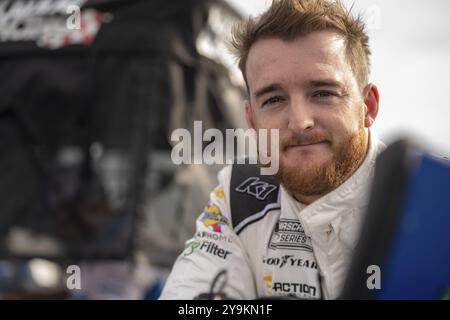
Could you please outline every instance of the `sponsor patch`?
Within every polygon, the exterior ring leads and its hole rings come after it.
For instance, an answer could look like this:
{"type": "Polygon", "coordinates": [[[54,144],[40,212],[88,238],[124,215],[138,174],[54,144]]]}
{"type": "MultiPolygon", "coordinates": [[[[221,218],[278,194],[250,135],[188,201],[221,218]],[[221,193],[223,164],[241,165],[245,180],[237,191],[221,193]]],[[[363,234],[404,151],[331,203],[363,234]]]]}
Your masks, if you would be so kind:
{"type": "Polygon", "coordinates": [[[273,292],[282,295],[291,295],[293,294],[300,297],[313,297],[317,298],[318,296],[318,292],[317,287],[302,283],[292,283],[278,282],[274,282],[272,288],[273,292]]]}
{"type": "Polygon", "coordinates": [[[209,204],[205,209],[202,216],[201,220],[206,227],[210,230],[217,233],[221,233],[222,231],[222,226],[227,225],[229,225],[228,219],[224,217],[217,206],[213,204],[209,204]]]}
{"type": "Polygon", "coordinates": [[[265,200],[273,191],[277,190],[277,186],[261,180],[259,177],[251,177],[247,179],[234,190],[241,193],[246,193],[254,197],[259,200],[265,200]]]}
{"type": "Polygon", "coordinates": [[[263,279],[265,286],[264,286],[266,291],[265,292],[267,296],[271,296],[273,295],[272,288],[272,275],[267,275],[263,277],[263,279]]]}
{"type": "Polygon", "coordinates": [[[223,187],[218,187],[214,189],[214,194],[219,198],[224,198],[224,191],[223,187]]]}
{"type": "Polygon", "coordinates": [[[267,265],[271,266],[275,266],[281,269],[281,268],[288,267],[298,267],[303,268],[318,269],[317,264],[315,261],[303,258],[299,258],[293,255],[284,255],[280,257],[263,257],[262,262],[267,265]]]}
{"type": "Polygon", "coordinates": [[[231,252],[219,247],[216,243],[208,241],[191,241],[188,245],[184,252],[183,256],[188,256],[194,253],[194,251],[199,250],[203,251],[207,253],[218,257],[225,260],[231,253],[231,252]]]}
{"type": "Polygon", "coordinates": [[[281,296],[295,296],[305,298],[320,298],[320,293],[316,287],[314,286],[303,283],[280,282],[274,281],[273,276],[271,275],[266,275],[263,277],[265,292],[267,296],[274,296],[272,295],[281,296]]]}
{"type": "Polygon", "coordinates": [[[226,236],[221,233],[216,233],[212,232],[212,233],[205,231],[200,231],[196,233],[196,236],[199,238],[204,238],[212,240],[217,241],[231,242],[231,240],[226,236]]]}
{"type": "Polygon", "coordinates": [[[291,219],[280,219],[277,223],[275,229],[272,234],[269,245],[269,248],[274,249],[303,250],[307,251],[312,252],[311,239],[305,235],[304,230],[299,220],[291,219]]]}

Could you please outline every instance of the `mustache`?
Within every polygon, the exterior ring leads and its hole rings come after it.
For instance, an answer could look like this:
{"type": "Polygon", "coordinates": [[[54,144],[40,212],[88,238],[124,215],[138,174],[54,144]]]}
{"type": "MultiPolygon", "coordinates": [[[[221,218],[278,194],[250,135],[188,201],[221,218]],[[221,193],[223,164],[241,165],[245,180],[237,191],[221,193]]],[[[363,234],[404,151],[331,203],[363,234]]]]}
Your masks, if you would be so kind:
{"type": "Polygon", "coordinates": [[[304,145],[313,144],[321,142],[329,142],[330,140],[328,136],[324,134],[318,133],[309,133],[307,134],[293,134],[282,138],[281,141],[281,145],[283,149],[293,146],[304,145]]]}

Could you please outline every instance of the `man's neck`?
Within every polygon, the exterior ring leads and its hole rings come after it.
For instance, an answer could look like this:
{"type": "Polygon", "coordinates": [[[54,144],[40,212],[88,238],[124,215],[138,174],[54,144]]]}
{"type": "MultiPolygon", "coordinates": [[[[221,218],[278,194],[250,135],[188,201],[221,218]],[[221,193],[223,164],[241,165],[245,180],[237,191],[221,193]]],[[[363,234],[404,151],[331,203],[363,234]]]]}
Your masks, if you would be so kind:
{"type": "Polygon", "coordinates": [[[312,203],[322,197],[325,194],[321,195],[318,195],[306,196],[298,194],[299,195],[293,195],[294,199],[299,202],[305,205],[308,205],[312,203]]]}

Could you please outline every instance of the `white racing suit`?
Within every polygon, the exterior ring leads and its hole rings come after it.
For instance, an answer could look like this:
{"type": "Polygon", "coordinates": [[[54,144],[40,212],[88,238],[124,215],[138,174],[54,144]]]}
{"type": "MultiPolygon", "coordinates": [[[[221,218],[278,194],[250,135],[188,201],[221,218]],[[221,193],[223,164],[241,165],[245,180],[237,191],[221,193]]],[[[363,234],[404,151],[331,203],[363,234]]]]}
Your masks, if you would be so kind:
{"type": "Polygon", "coordinates": [[[163,291],[160,299],[192,299],[200,294],[209,292],[212,280],[220,270],[225,269],[228,273],[228,280],[223,292],[231,299],[252,299],[274,296],[293,296],[306,299],[335,299],[339,297],[359,234],[360,225],[370,197],[370,187],[377,155],[385,148],[371,130],[368,154],[363,163],[351,177],[335,190],[307,206],[300,204],[281,186],[268,176],[260,176],[258,167],[249,165],[237,165],[225,167],[218,175],[220,184],[211,194],[209,203],[196,222],[197,231],[193,238],[187,241],[185,249],[177,259],[163,291]]]}

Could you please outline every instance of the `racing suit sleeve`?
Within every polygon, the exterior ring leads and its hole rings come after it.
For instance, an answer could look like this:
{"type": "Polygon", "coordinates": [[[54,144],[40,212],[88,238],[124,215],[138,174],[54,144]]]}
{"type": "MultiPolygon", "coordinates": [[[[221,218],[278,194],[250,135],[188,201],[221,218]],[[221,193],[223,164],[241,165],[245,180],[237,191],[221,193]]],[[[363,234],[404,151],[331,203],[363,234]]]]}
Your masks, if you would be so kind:
{"type": "Polygon", "coordinates": [[[256,299],[256,287],[248,256],[240,238],[233,230],[229,203],[229,187],[231,176],[231,167],[226,167],[218,175],[219,185],[211,192],[209,202],[196,222],[196,232],[193,238],[187,241],[184,250],[178,257],[167,280],[166,284],[159,299],[192,299],[202,293],[208,293],[212,282],[217,273],[225,269],[228,273],[228,280],[223,292],[231,299],[256,299]]]}

